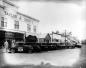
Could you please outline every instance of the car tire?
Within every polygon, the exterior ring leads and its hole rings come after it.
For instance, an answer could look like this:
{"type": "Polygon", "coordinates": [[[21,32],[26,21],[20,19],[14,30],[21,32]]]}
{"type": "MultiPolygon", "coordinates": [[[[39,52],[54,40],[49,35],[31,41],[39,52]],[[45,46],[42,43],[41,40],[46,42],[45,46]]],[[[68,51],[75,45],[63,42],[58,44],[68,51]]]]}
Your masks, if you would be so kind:
{"type": "Polygon", "coordinates": [[[15,53],[15,50],[13,49],[11,49],[11,53],[15,53]]]}

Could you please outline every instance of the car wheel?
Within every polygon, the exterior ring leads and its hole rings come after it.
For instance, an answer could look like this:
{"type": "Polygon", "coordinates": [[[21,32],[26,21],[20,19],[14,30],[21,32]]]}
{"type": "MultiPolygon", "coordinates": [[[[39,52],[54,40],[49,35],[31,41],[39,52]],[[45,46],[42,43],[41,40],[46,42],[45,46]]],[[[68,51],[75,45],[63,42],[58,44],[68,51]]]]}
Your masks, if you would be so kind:
{"type": "Polygon", "coordinates": [[[11,53],[15,53],[15,50],[13,49],[11,49],[11,53]]]}

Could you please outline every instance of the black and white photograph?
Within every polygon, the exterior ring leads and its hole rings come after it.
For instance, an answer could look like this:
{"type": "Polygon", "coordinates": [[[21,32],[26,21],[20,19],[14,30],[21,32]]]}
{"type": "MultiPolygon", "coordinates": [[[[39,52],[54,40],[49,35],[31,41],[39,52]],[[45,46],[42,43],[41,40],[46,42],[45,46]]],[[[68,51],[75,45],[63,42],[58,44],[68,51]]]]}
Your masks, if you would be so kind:
{"type": "Polygon", "coordinates": [[[0,68],[86,68],[86,0],[0,0],[0,68]]]}

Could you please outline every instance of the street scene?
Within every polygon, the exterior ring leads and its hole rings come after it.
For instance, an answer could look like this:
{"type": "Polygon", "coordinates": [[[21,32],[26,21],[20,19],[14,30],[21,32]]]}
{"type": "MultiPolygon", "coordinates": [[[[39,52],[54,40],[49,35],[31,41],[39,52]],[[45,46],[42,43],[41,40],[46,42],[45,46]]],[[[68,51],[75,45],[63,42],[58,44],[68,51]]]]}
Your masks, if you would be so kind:
{"type": "Polygon", "coordinates": [[[13,54],[12,52],[12,54],[8,53],[4,53],[3,56],[3,57],[5,61],[4,65],[15,65],[13,66],[20,65],[34,65],[32,64],[37,65],[39,65],[43,63],[46,67],[47,64],[55,66],[66,66],[70,67],[75,64],[78,63],[80,56],[80,49],[77,48],[75,49],[61,50],[51,51],[40,53],[26,54],[28,53],[17,53],[13,54]]]}
{"type": "Polygon", "coordinates": [[[78,1],[72,0],[68,0],[70,1],[64,0],[55,0],[57,1],[49,0],[50,1],[44,0],[35,0],[37,1],[31,0],[25,0],[27,1],[21,0],[17,0],[19,1],[13,0],[1,0],[0,3],[0,68],[85,68],[86,66],[86,43],[85,27],[85,23],[86,5],[86,1],[84,0],[76,0],[78,1]]]}

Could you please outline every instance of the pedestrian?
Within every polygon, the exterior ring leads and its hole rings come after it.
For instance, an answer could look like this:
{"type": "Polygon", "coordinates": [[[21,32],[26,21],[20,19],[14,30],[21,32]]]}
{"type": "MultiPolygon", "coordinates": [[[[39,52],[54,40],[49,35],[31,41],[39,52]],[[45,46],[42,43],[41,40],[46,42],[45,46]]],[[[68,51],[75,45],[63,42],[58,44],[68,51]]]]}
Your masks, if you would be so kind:
{"type": "Polygon", "coordinates": [[[5,51],[6,52],[8,52],[8,43],[7,39],[4,43],[5,51]]]}
{"type": "Polygon", "coordinates": [[[12,47],[13,49],[16,45],[15,44],[15,40],[12,40],[12,47]]]}
{"type": "Polygon", "coordinates": [[[10,38],[8,41],[9,46],[8,47],[10,51],[11,48],[11,43],[12,45],[11,40],[10,38]]]}

